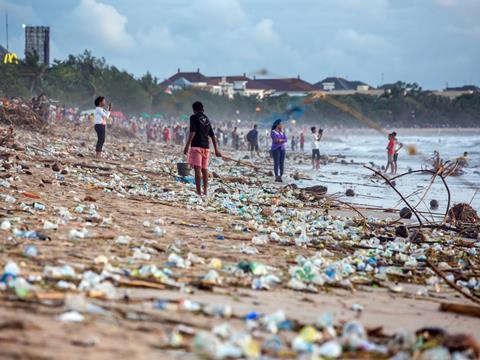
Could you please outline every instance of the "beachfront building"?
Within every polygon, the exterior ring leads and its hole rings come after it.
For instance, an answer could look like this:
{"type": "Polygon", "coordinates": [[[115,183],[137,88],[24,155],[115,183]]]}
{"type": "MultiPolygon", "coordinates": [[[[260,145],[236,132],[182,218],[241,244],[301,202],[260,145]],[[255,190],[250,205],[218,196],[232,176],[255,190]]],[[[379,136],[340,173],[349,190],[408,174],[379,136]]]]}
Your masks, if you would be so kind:
{"type": "Polygon", "coordinates": [[[248,81],[252,81],[244,74],[240,76],[222,76],[208,77],[208,86],[210,91],[215,94],[230,97],[228,98],[233,98],[235,94],[239,94],[244,95],[245,88],[248,81]]]}
{"type": "Polygon", "coordinates": [[[167,79],[164,80],[160,85],[164,86],[169,89],[174,91],[177,90],[181,90],[190,87],[207,88],[208,84],[208,78],[201,73],[199,68],[196,72],[182,72],[179,68],[176,74],[173,75],[167,79]]]}
{"type": "Polygon", "coordinates": [[[464,85],[466,86],[456,87],[447,87],[443,90],[439,91],[434,91],[433,93],[434,95],[447,97],[451,99],[464,95],[476,94],[480,93],[480,89],[478,86],[472,85],[464,85]]]}
{"type": "Polygon", "coordinates": [[[339,77],[328,77],[312,85],[318,90],[321,91],[326,92],[330,95],[350,95],[358,93],[364,94],[368,95],[379,96],[383,95],[384,91],[380,89],[374,89],[369,85],[363,82],[359,81],[352,81],[339,77]]]}
{"type": "Polygon", "coordinates": [[[179,68],[177,73],[162,82],[161,85],[173,91],[181,90],[190,87],[195,87],[204,89],[216,94],[233,98],[236,94],[244,96],[252,96],[261,99],[270,96],[278,96],[282,95],[297,96],[305,96],[319,91],[313,85],[302,79],[299,76],[295,78],[281,78],[271,79],[265,78],[259,79],[247,77],[245,73],[243,75],[227,76],[204,76],[198,68],[196,72],[182,72],[179,68]]]}

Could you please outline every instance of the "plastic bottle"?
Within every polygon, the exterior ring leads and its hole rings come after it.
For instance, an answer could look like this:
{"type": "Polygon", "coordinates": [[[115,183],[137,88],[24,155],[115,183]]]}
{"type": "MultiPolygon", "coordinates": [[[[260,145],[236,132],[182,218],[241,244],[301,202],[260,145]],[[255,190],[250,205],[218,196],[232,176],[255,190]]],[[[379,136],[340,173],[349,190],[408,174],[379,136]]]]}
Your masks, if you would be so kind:
{"type": "Polygon", "coordinates": [[[260,235],[258,236],[254,236],[252,239],[252,243],[255,245],[266,245],[269,243],[269,239],[267,235],[260,235]]]}
{"type": "Polygon", "coordinates": [[[30,239],[45,240],[48,238],[47,237],[36,231],[31,231],[14,229],[14,236],[17,237],[25,238],[30,239]]]}
{"type": "Polygon", "coordinates": [[[10,195],[5,195],[4,199],[5,201],[6,202],[12,204],[16,203],[16,201],[15,197],[14,197],[10,195]]]}
{"type": "Polygon", "coordinates": [[[15,292],[15,293],[18,297],[23,299],[27,297],[32,289],[33,289],[33,286],[28,283],[25,279],[21,277],[17,277],[14,281],[13,285],[15,292]]]}
{"type": "Polygon", "coordinates": [[[34,245],[30,245],[26,246],[23,252],[24,256],[29,257],[34,257],[38,256],[38,251],[36,246],[34,245]]]}
{"type": "Polygon", "coordinates": [[[271,352],[275,354],[279,353],[282,349],[284,346],[282,339],[278,336],[277,335],[273,335],[267,338],[266,338],[262,345],[262,349],[266,350],[267,352],[271,352]]]}
{"type": "Polygon", "coordinates": [[[1,230],[9,230],[11,228],[11,224],[10,221],[6,220],[2,221],[2,222],[0,226],[1,230]]]}
{"type": "Polygon", "coordinates": [[[45,220],[43,227],[44,230],[54,230],[58,229],[58,224],[53,223],[47,220],[45,220]]]}
{"type": "Polygon", "coordinates": [[[330,358],[339,358],[342,354],[342,346],[335,340],[330,340],[321,345],[315,349],[315,353],[321,357],[330,358]]]}
{"type": "Polygon", "coordinates": [[[207,315],[208,315],[216,317],[224,317],[229,318],[232,314],[232,310],[231,306],[227,305],[219,304],[208,304],[210,305],[206,305],[203,309],[203,312],[207,315]]]}
{"type": "Polygon", "coordinates": [[[44,211],[46,208],[46,206],[45,205],[41,203],[36,202],[33,204],[33,208],[36,210],[40,211],[44,211]]]}
{"type": "Polygon", "coordinates": [[[208,266],[213,269],[217,269],[217,270],[222,268],[222,263],[221,259],[217,258],[212,258],[208,266]]]}
{"type": "Polygon", "coordinates": [[[17,277],[20,273],[20,269],[16,263],[12,261],[10,261],[5,265],[3,273],[0,279],[0,282],[10,285],[17,277]]]}

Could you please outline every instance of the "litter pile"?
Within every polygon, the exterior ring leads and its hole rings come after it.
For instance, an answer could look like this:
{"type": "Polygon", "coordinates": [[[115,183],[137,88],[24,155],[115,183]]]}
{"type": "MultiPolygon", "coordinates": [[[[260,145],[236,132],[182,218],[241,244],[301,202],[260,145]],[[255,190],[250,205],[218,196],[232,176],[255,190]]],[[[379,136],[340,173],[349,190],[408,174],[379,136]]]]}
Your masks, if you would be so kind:
{"type": "Polygon", "coordinates": [[[410,221],[379,220],[374,213],[337,215],[338,205],[325,195],[327,188],[317,187],[304,190],[292,185],[280,187],[254,168],[230,160],[212,159],[213,173],[208,200],[195,196],[191,178],[175,175],[180,149],[158,144],[146,144],[130,139],[107,144],[105,161],[84,160],[93,151],[85,145],[95,143],[84,129],[74,129],[64,125],[55,127],[59,133],[49,136],[17,131],[26,150],[16,150],[10,160],[4,160],[0,182],[1,228],[0,331],[6,353],[17,357],[28,351],[29,357],[62,357],[80,347],[98,358],[104,354],[128,357],[196,354],[214,359],[275,357],[286,358],[316,358],[473,359],[479,356],[477,337],[480,296],[480,239],[462,236],[454,227],[420,228],[410,221]]]}
{"type": "Polygon", "coordinates": [[[476,211],[468,204],[464,203],[460,203],[452,207],[449,211],[449,217],[453,223],[463,223],[472,224],[479,223],[480,219],[476,211]]]}
{"type": "Polygon", "coordinates": [[[8,99],[0,99],[0,123],[10,126],[14,125],[17,126],[37,130],[41,130],[46,124],[42,118],[37,112],[33,111],[31,106],[19,98],[14,98],[10,100],[8,99]]]}

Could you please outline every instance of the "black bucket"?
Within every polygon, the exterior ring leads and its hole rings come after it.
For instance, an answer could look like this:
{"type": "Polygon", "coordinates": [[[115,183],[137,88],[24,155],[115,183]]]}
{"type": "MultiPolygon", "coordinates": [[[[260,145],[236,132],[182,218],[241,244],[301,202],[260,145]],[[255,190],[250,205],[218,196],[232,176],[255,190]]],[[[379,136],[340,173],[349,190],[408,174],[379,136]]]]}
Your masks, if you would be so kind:
{"type": "Polygon", "coordinates": [[[187,163],[179,162],[181,163],[177,163],[177,170],[180,177],[185,177],[190,175],[191,166],[187,163]]]}

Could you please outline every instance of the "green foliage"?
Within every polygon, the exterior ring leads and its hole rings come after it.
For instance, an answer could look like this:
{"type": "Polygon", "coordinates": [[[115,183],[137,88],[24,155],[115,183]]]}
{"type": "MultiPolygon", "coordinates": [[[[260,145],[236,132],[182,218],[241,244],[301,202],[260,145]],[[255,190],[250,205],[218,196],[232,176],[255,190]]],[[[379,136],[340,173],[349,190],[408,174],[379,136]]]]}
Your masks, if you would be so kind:
{"type": "MultiPolygon", "coordinates": [[[[233,99],[213,94],[208,91],[193,87],[167,94],[157,78],[148,72],[138,79],[131,74],[114,66],[107,65],[105,59],[95,57],[87,50],[81,55],[71,55],[64,61],[55,60],[51,67],[40,64],[37,54],[32,54],[19,64],[0,64],[0,96],[18,96],[26,98],[45,92],[48,97],[55,99],[68,106],[77,106],[83,109],[92,108],[95,96],[103,95],[114,104],[114,108],[128,114],[155,113],[176,117],[191,114],[191,104],[196,100],[202,101],[210,116],[215,119],[230,120],[239,118],[245,121],[268,122],[274,117],[285,112],[290,105],[302,106],[304,113],[297,121],[327,125],[364,126],[350,115],[321,99],[305,104],[302,98],[294,98],[284,95],[260,100],[254,97],[235,95],[233,99]]],[[[383,96],[378,97],[359,94],[335,97],[336,100],[359,112],[384,126],[480,126],[480,94],[464,95],[453,100],[446,97],[436,96],[424,91],[417,83],[407,83],[399,81],[389,87],[383,96]]]]}

